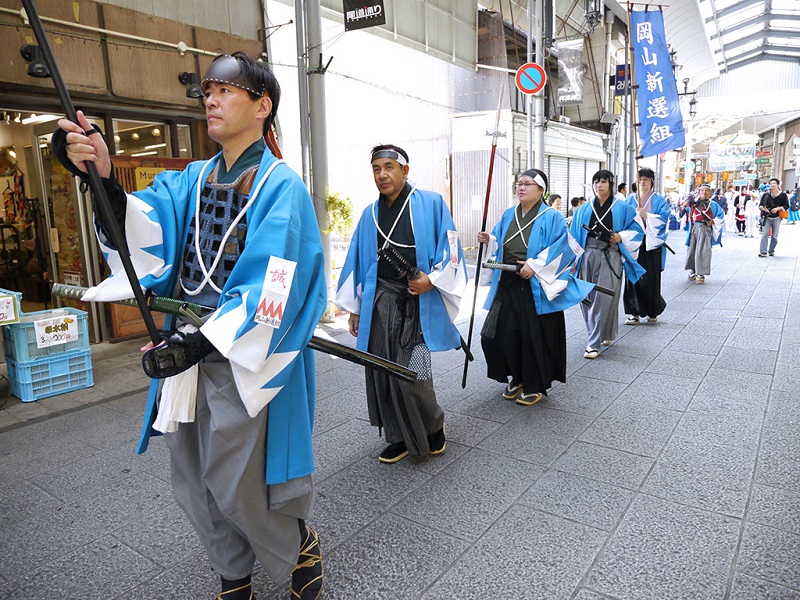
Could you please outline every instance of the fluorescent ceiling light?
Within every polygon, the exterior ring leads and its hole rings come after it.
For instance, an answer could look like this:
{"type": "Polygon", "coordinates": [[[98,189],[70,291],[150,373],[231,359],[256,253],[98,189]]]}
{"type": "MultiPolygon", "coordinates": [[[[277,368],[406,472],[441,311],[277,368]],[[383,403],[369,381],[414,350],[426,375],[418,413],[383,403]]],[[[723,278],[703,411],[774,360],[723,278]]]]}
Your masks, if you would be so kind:
{"type": "Polygon", "coordinates": [[[51,114],[35,115],[35,114],[30,117],[22,120],[22,125],[27,125],[41,123],[50,121],[55,120],[60,118],[60,116],[51,114]]]}

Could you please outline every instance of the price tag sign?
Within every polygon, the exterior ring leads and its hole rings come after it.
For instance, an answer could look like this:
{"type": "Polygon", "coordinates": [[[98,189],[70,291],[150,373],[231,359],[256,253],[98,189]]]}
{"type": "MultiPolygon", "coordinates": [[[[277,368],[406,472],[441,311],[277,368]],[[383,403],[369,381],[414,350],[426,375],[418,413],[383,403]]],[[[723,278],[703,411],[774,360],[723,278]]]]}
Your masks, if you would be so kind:
{"type": "Polygon", "coordinates": [[[0,325],[3,325],[15,323],[19,321],[19,308],[17,298],[12,295],[0,295],[0,325]]]}
{"type": "Polygon", "coordinates": [[[36,340],[38,348],[44,348],[60,344],[78,341],[80,336],[77,317],[73,315],[66,315],[59,317],[39,320],[34,322],[36,340]]]}

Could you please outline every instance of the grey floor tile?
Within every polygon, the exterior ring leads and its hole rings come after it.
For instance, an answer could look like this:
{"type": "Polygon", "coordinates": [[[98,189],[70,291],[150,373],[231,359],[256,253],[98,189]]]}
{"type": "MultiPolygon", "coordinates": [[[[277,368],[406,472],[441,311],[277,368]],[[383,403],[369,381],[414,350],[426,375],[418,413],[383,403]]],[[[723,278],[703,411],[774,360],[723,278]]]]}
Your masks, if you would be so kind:
{"type": "Polygon", "coordinates": [[[550,469],[520,498],[519,503],[549,513],[597,528],[609,531],[614,528],[633,497],[635,492],[615,486],[550,469]]]}
{"type": "Polygon", "coordinates": [[[688,333],[684,332],[679,334],[671,341],[666,350],[684,355],[689,354],[696,354],[716,356],[716,355],[725,342],[726,336],[705,335],[697,333],[688,333]]]}
{"type": "Polygon", "coordinates": [[[473,540],[480,536],[541,475],[543,469],[534,465],[480,450],[472,450],[444,470],[434,479],[416,489],[401,500],[392,510],[397,513],[422,524],[429,524],[460,538],[473,540]]]}
{"type": "Polygon", "coordinates": [[[580,436],[579,440],[644,456],[656,457],[666,443],[681,415],[679,412],[637,404],[621,403],[618,399],[580,436]]]}
{"type": "Polygon", "coordinates": [[[795,389],[791,391],[785,391],[773,390],[770,395],[764,427],[773,430],[785,430],[788,432],[796,432],[800,427],[800,394],[798,394],[797,383],[800,379],[795,378],[795,389]]]}
{"type": "Polygon", "coordinates": [[[612,596],[597,593],[597,592],[584,588],[582,588],[574,598],[574,600],[619,600],[612,596]]]}
{"type": "Polygon", "coordinates": [[[313,441],[315,464],[315,481],[319,482],[358,461],[364,456],[371,455],[377,457],[386,445],[384,438],[379,438],[377,429],[370,426],[368,422],[354,419],[339,426],[326,431],[314,437],[313,441]]]}
{"type": "Polygon", "coordinates": [[[588,478],[634,490],[639,488],[653,465],[655,459],[592,444],[577,442],[570,446],[564,454],[553,464],[552,468],[588,478]]]}
{"type": "Polygon", "coordinates": [[[606,534],[593,528],[527,507],[516,505],[500,518],[484,536],[422,597],[428,600],[484,600],[488,598],[522,598],[528,600],[568,598],[587,570],[604,540],[606,534]]]}
{"type": "Polygon", "coordinates": [[[770,389],[771,379],[769,375],[752,373],[739,371],[728,368],[721,369],[712,367],[697,390],[697,394],[717,398],[745,398],[753,402],[765,402],[770,389]]]}
{"type": "Polygon", "coordinates": [[[152,562],[129,548],[111,536],[106,536],[89,545],[83,547],[35,570],[13,582],[13,597],[24,598],[28,600],[51,600],[55,598],[79,598],[87,600],[106,600],[110,592],[123,590],[158,573],[161,569],[152,562]]]}
{"type": "Polygon", "coordinates": [[[695,353],[689,354],[668,349],[661,352],[647,367],[645,372],[657,373],[669,376],[672,378],[701,379],[704,377],[714,360],[713,356],[695,353]]]}
{"type": "Polygon", "coordinates": [[[730,595],[728,600],[800,600],[800,590],[795,590],[761,579],[738,573],[733,582],[730,595]]]}
{"type": "Polygon", "coordinates": [[[596,416],[603,412],[607,407],[618,395],[621,391],[623,386],[612,385],[597,379],[583,377],[577,376],[568,376],[567,382],[554,388],[548,395],[547,407],[556,410],[561,410],[591,416],[596,416]]]}
{"type": "Polygon", "coordinates": [[[676,411],[684,411],[689,404],[693,395],[699,384],[700,378],[692,379],[657,373],[646,372],[640,374],[625,390],[618,398],[617,403],[641,404],[676,411]]]}
{"type": "Polygon", "coordinates": [[[92,490],[94,493],[71,499],[67,505],[86,514],[91,514],[94,519],[110,528],[115,528],[121,525],[136,522],[147,518],[166,503],[172,502],[172,488],[168,483],[147,473],[138,473],[109,484],[104,488],[92,490]]]}
{"type": "Polygon", "coordinates": [[[437,579],[467,547],[467,543],[436,530],[407,520],[395,515],[387,514],[345,544],[327,554],[325,599],[360,600],[400,600],[417,598],[422,591],[437,579]]]}
{"type": "MultiPolygon", "coordinates": [[[[74,462],[45,473],[35,475],[30,479],[53,496],[65,501],[75,500],[85,496],[88,490],[107,490],[114,484],[128,478],[133,474],[142,473],[158,464],[165,465],[158,460],[157,452],[149,452],[143,455],[136,455],[132,442],[74,462]]],[[[161,459],[165,458],[162,454],[161,459]]]]}
{"type": "Polygon", "coordinates": [[[705,336],[728,337],[737,323],[727,319],[721,320],[709,320],[697,316],[685,326],[684,333],[705,336]]]}
{"type": "Polygon", "coordinates": [[[601,352],[600,356],[593,360],[585,360],[585,364],[576,371],[579,376],[592,378],[604,381],[629,384],[649,365],[650,359],[627,356],[619,354],[615,355],[601,352]]]}
{"type": "Polygon", "coordinates": [[[738,520],[697,510],[646,496],[639,496],[635,500],[588,575],[586,586],[599,592],[628,600],[650,600],[654,598],[690,598],[694,600],[724,597],[728,577],[737,544],[740,524],[738,520]]]}
{"type": "Polygon", "coordinates": [[[746,519],[751,522],[794,533],[800,535],[800,491],[783,489],[754,483],[752,491],[751,499],[746,519]]]}
{"type": "Polygon", "coordinates": [[[760,578],[795,589],[800,589],[800,535],[756,524],[746,524],[737,569],[742,573],[760,578]]]}
{"type": "Polygon", "coordinates": [[[721,446],[731,446],[735,448],[748,448],[754,451],[757,447],[762,426],[762,416],[756,412],[750,419],[748,413],[737,411],[726,413],[721,411],[711,412],[697,411],[693,410],[687,412],[676,427],[673,433],[673,440],[691,441],[695,440],[701,442],[721,446]]]}
{"type": "Polygon", "coordinates": [[[401,498],[428,480],[430,476],[418,470],[403,468],[398,465],[385,465],[371,457],[362,460],[326,479],[315,487],[315,503],[314,522],[321,539],[329,550],[346,541],[365,527],[369,528],[372,522],[385,512],[401,498]]]}
{"type": "Polygon", "coordinates": [[[711,397],[698,393],[693,396],[687,412],[697,412],[711,415],[726,416],[743,420],[749,423],[762,422],[766,411],[766,398],[755,399],[742,394],[726,398],[718,397],[711,397]]]}
{"type": "Polygon", "coordinates": [[[507,423],[480,443],[480,447],[505,456],[512,456],[518,459],[544,465],[550,465],[592,422],[592,417],[547,409],[543,402],[530,407],[524,407],[514,404],[519,413],[517,417],[507,423]]]}
{"type": "Polygon", "coordinates": [[[751,346],[738,347],[725,344],[714,362],[713,367],[721,369],[728,369],[734,364],[739,371],[772,375],[775,370],[775,365],[777,356],[777,352],[772,350],[756,349],[751,346]]]}
{"type": "Polygon", "coordinates": [[[505,423],[516,418],[524,411],[524,407],[508,401],[502,398],[502,385],[494,382],[490,386],[479,389],[462,400],[455,402],[447,407],[448,411],[498,423],[505,423]]]}
{"type": "Polygon", "coordinates": [[[758,459],[758,464],[755,482],[789,489],[800,490],[800,452],[798,452],[798,438],[796,432],[782,430],[766,429],[762,437],[762,443],[758,459]]]}
{"type": "Polygon", "coordinates": [[[166,498],[163,506],[149,514],[147,518],[112,529],[114,537],[164,569],[169,569],[181,563],[186,557],[203,552],[203,547],[197,535],[183,512],[174,501],[170,503],[166,498]]]}
{"type": "Polygon", "coordinates": [[[642,487],[642,492],[675,502],[715,512],[743,518],[755,465],[756,447],[720,446],[706,440],[693,438],[686,440],[673,438],[662,453],[642,487]]]}
{"type": "Polygon", "coordinates": [[[451,441],[469,447],[474,447],[487,437],[497,430],[501,425],[495,421],[491,421],[457,413],[446,412],[445,417],[445,426],[446,436],[449,444],[451,441]]]}

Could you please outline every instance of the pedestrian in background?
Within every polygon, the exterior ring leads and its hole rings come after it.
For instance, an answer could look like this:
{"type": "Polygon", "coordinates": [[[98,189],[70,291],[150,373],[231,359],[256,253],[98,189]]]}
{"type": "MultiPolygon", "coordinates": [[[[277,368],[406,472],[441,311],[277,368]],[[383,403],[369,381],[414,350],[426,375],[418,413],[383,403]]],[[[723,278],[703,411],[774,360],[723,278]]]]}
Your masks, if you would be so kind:
{"type": "Polygon", "coordinates": [[[773,256],[777,245],[778,235],[782,219],[789,208],[789,201],[785,192],[781,190],[781,180],[772,177],[769,181],[769,189],[762,195],[759,203],[762,216],[762,234],[759,257],[773,256]]]}

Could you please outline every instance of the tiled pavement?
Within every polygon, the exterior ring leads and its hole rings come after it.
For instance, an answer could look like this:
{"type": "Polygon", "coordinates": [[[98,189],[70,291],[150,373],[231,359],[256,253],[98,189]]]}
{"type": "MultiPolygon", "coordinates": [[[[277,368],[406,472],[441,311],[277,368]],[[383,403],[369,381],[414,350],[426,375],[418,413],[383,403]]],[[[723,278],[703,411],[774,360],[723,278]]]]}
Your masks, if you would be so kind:
{"type": "MultiPolygon", "coordinates": [[[[315,520],[324,547],[327,599],[706,599],[800,599],[800,397],[797,374],[800,351],[800,280],[797,276],[800,227],[783,226],[776,258],[757,258],[757,241],[726,234],[705,286],[687,283],[682,266],[683,232],[673,232],[669,240],[680,256],[670,256],[663,285],[668,307],[658,323],[621,328],[621,337],[594,362],[582,359],[585,335],[579,309],[568,311],[568,383],[555,386],[547,400],[529,409],[500,399],[501,385],[487,381],[479,350],[465,390],[461,390],[461,357],[456,351],[434,356],[436,390],[447,414],[448,449],[444,455],[414,465],[409,459],[388,467],[375,460],[383,444],[366,420],[363,376],[356,366],[325,356],[318,356],[318,407],[315,433],[317,501],[315,520]]],[[[140,426],[145,382],[138,365],[138,342],[94,347],[95,388],[24,405],[12,398],[0,416],[0,598],[32,600],[157,599],[212,599],[218,587],[198,542],[170,496],[167,453],[158,439],[144,457],[133,454],[140,426]]],[[[289,598],[286,583],[274,584],[256,572],[258,599],[289,598]]],[[[342,322],[331,333],[347,338],[342,322]]]]}

